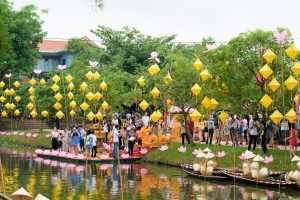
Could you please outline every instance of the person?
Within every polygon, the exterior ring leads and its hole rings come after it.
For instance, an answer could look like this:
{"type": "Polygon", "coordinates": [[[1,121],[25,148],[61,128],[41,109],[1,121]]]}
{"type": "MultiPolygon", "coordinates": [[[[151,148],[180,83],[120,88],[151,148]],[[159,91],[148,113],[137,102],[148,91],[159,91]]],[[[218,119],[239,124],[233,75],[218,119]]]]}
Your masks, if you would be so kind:
{"type": "Polygon", "coordinates": [[[242,120],[243,124],[244,136],[244,138],[247,146],[248,142],[248,120],[246,119],[246,115],[242,120]]]}
{"type": "Polygon", "coordinates": [[[106,117],[105,116],[102,122],[103,124],[103,130],[105,134],[105,143],[109,142],[108,141],[108,137],[109,129],[108,121],[106,117]]]}
{"type": "Polygon", "coordinates": [[[58,141],[58,151],[61,151],[62,149],[62,142],[63,134],[64,133],[60,132],[59,131],[57,139],[58,141]]]}
{"type": "Polygon", "coordinates": [[[145,112],[143,117],[142,118],[142,122],[143,126],[148,126],[150,121],[150,119],[147,112],[145,112]]]}
{"type": "Polygon", "coordinates": [[[206,141],[205,134],[207,131],[206,132],[207,127],[206,126],[206,122],[205,121],[201,119],[200,123],[202,135],[202,141],[200,142],[205,143],[206,141]]]}
{"type": "Polygon", "coordinates": [[[219,119],[218,118],[213,120],[217,120],[215,121],[214,122],[215,130],[216,138],[217,142],[216,140],[216,145],[220,145],[221,141],[223,137],[223,135],[222,124],[221,124],[219,119]]]}
{"type": "Polygon", "coordinates": [[[58,117],[55,118],[55,123],[56,129],[59,129],[60,127],[60,121],[58,117]]]}
{"type": "Polygon", "coordinates": [[[200,130],[199,132],[199,127],[196,127],[196,129],[194,133],[195,133],[194,136],[194,140],[196,143],[200,143],[200,139],[199,134],[200,130]]]}
{"type": "Polygon", "coordinates": [[[194,127],[194,122],[190,117],[187,122],[188,128],[189,131],[192,137],[193,137],[194,127]]]}
{"type": "Polygon", "coordinates": [[[116,112],[114,115],[114,119],[113,117],[111,124],[117,126],[118,126],[119,123],[116,112]]]}
{"type": "Polygon", "coordinates": [[[186,139],[188,144],[190,144],[190,141],[188,136],[187,136],[185,124],[183,120],[182,120],[180,128],[180,131],[182,139],[182,145],[184,145],[185,141],[185,137],[186,139]]]}
{"type": "Polygon", "coordinates": [[[93,139],[91,135],[92,131],[91,130],[87,130],[86,145],[86,147],[88,151],[88,155],[90,155],[91,152],[93,147],[93,139]]]}
{"type": "Polygon", "coordinates": [[[80,125],[78,129],[78,131],[80,139],[80,151],[83,152],[84,150],[84,138],[86,134],[86,133],[82,126],[80,125]]]}
{"type": "Polygon", "coordinates": [[[297,145],[299,142],[297,135],[297,131],[295,129],[295,123],[292,123],[290,131],[290,137],[289,137],[284,140],[288,140],[289,138],[290,152],[290,157],[292,157],[296,155],[297,147],[297,145]]]}
{"type": "Polygon", "coordinates": [[[239,121],[237,120],[237,116],[232,114],[230,122],[230,136],[232,141],[232,145],[235,146],[239,146],[238,143],[238,135],[239,121]]]}
{"type": "Polygon", "coordinates": [[[241,116],[239,119],[238,137],[238,140],[240,145],[242,146],[243,145],[244,135],[244,123],[243,125],[244,122],[241,116]]]}
{"type": "Polygon", "coordinates": [[[118,158],[118,154],[119,142],[119,133],[116,126],[114,124],[112,130],[113,147],[113,158],[116,158],[114,159],[118,158]]]}
{"type": "Polygon", "coordinates": [[[127,114],[126,115],[126,122],[131,125],[133,124],[132,117],[131,119],[131,114],[129,113],[127,114]]]}
{"type": "Polygon", "coordinates": [[[211,145],[212,144],[212,140],[214,132],[214,118],[211,116],[210,116],[207,122],[208,134],[207,141],[206,139],[206,144],[210,143],[209,144],[211,145]]]}
{"type": "Polygon", "coordinates": [[[138,115],[137,113],[135,121],[135,126],[137,130],[140,130],[142,126],[143,123],[141,118],[139,113],[138,115]]]}
{"type": "Polygon", "coordinates": [[[157,122],[153,122],[151,128],[152,135],[153,134],[157,136],[158,134],[158,126],[157,122]]]}
{"type": "Polygon", "coordinates": [[[58,150],[59,143],[58,136],[59,138],[59,134],[56,127],[54,127],[54,128],[51,132],[51,139],[52,145],[51,149],[54,150],[58,150]]]}
{"type": "Polygon", "coordinates": [[[286,145],[286,141],[285,139],[287,135],[289,130],[288,121],[284,119],[284,120],[281,121],[280,126],[280,142],[282,145],[286,145]]]}
{"type": "Polygon", "coordinates": [[[95,134],[94,135],[94,130],[91,130],[91,132],[90,136],[92,139],[91,138],[92,150],[92,157],[95,158],[97,153],[97,138],[95,134]]]}
{"type": "Polygon", "coordinates": [[[258,122],[258,118],[256,115],[253,119],[252,116],[249,122],[249,126],[250,132],[249,131],[250,137],[248,146],[248,150],[250,151],[252,142],[253,142],[253,151],[254,151],[256,147],[256,143],[258,138],[258,133],[259,133],[258,129],[260,128],[260,123],[258,122]]]}
{"type": "Polygon", "coordinates": [[[61,139],[62,143],[62,151],[68,152],[69,150],[69,142],[70,134],[71,134],[69,130],[66,128],[64,131],[63,135],[62,136],[62,141],[61,139]]]}
{"type": "Polygon", "coordinates": [[[135,127],[131,126],[133,127],[130,127],[130,131],[128,135],[128,144],[129,156],[132,156],[133,155],[133,151],[136,138],[135,127]]]}
{"type": "Polygon", "coordinates": [[[230,120],[228,119],[227,118],[224,124],[224,131],[225,145],[228,145],[229,144],[228,140],[229,142],[230,128],[230,120]]]}
{"type": "Polygon", "coordinates": [[[266,131],[267,131],[266,127],[262,124],[261,125],[261,129],[260,133],[261,137],[261,146],[263,151],[263,155],[262,155],[263,157],[266,156],[267,150],[267,140],[266,131]]]}
{"type": "Polygon", "coordinates": [[[269,141],[269,147],[272,148],[274,147],[274,130],[275,124],[270,120],[268,120],[266,124],[266,131],[267,131],[266,133],[267,141],[269,141]]]}
{"type": "Polygon", "coordinates": [[[119,145],[120,149],[123,150],[126,145],[127,147],[126,133],[126,129],[125,125],[122,125],[121,128],[120,133],[120,137],[122,137],[122,145],[119,145]]]}
{"type": "Polygon", "coordinates": [[[79,147],[80,143],[80,138],[78,133],[76,129],[76,127],[74,131],[75,132],[73,132],[70,145],[71,151],[71,153],[78,154],[79,147]]]}

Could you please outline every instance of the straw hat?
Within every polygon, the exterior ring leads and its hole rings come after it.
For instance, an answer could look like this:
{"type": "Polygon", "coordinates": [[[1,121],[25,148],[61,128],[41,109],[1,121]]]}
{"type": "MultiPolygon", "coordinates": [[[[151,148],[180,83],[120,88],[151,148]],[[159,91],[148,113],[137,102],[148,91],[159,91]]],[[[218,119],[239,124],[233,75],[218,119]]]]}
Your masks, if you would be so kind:
{"type": "Polygon", "coordinates": [[[292,159],[291,161],[300,161],[300,156],[299,158],[296,154],[292,159]]]}
{"type": "Polygon", "coordinates": [[[214,153],[208,152],[205,156],[206,159],[210,159],[214,157],[216,155],[212,154],[214,153]]]}
{"type": "Polygon", "coordinates": [[[44,196],[40,194],[38,194],[34,200],[50,200],[44,196]]]}
{"type": "Polygon", "coordinates": [[[212,151],[208,148],[206,148],[202,151],[206,153],[208,152],[210,152],[212,151]]]}
{"type": "Polygon", "coordinates": [[[12,200],[31,200],[33,199],[31,195],[22,187],[20,189],[16,191],[10,196],[12,200]]]}
{"type": "Polygon", "coordinates": [[[252,160],[256,162],[264,161],[264,158],[259,155],[255,156],[256,157],[252,160]]]}

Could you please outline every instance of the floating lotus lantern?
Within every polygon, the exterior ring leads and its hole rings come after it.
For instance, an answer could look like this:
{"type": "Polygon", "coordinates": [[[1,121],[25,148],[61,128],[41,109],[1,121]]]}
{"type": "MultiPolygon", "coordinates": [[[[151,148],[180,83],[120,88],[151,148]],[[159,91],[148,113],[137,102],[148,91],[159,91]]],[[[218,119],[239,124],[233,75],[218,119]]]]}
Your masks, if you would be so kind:
{"type": "Polygon", "coordinates": [[[89,107],[89,105],[85,102],[83,102],[80,106],[80,108],[84,111],[88,109],[89,107]]]}
{"type": "Polygon", "coordinates": [[[293,108],[288,112],[287,112],[285,116],[291,124],[292,123],[293,123],[295,119],[296,115],[296,113],[293,108]]]}
{"type": "Polygon", "coordinates": [[[88,85],[84,82],[80,85],[80,89],[83,91],[85,91],[87,89],[88,85]]]}
{"type": "Polygon", "coordinates": [[[203,82],[208,80],[211,76],[207,69],[203,70],[200,74],[200,76],[203,82]]]}
{"type": "Polygon", "coordinates": [[[93,80],[94,75],[93,72],[90,71],[85,75],[88,80],[93,80]]]}
{"type": "Polygon", "coordinates": [[[67,95],[68,99],[71,100],[74,98],[74,94],[70,91],[67,95]]]}
{"type": "Polygon", "coordinates": [[[49,115],[48,111],[44,110],[41,112],[41,115],[45,118],[49,115]]]}
{"type": "Polygon", "coordinates": [[[14,86],[15,88],[19,88],[20,87],[20,83],[21,82],[18,81],[14,82],[14,86]]]}
{"type": "Polygon", "coordinates": [[[263,55],[262,57],[269,63],[273,63],[272,62],[276,57],[276,56],[272,50],[268,49],[263,55]]]}
{"type": "Polygon", "coordinates": [[[298,62],[297,62],[292,66],[291,70],[297,75],[299,75],[300,73],[300,63],[298,62]]]}
{"type": "Polygon", "coordinates": [[[40,79],[40,85],[42,85],[42,86],[46,84],[46,82],[44,78],[40,79]]]}
{"type": "Polygon", "coordinates": [[[203,64],[200,60],[199,58],[198,58],[193,65],[194,68],[199,71],[202,69],[203,65],[203,64]]]}
{"type": "Polygon", "coordinates": [[[70,83],[73,79],[73,78],[69,73],[65,78],[65,80],[68,82],[66,83],[70,83]]]}
{"type": "Polygon", "coordinates": [[[62,119],[64,116],[63,112],[62,111],[58,111],[56,114],[56,116],[58,119],[62,119]]]}
{"type": "Polygon", "coordinates": [[[144,99],[139,105],[139,106],[144,112],[149,106],[149,105],[144,99]]]}
{"type": "Polygon", "coordinates": [[[264,65],[261,69],[260,67],[259,72],[263,77],[264,79],[268,79],[269,76],[273,74],[273,70],[270,68],[268,64],[264,65]]]}
{"type": "Polygon", "coordinates": [[[277,110],[273,112],[274,113],[270,115],[270,119],[277,125],[283,118],[283,115],[277,110]]]}
{"type": "Polygon", "coordinates": [[[107,90],[107,85],[105,81],[102,81],[100,85],[100,87],[103,91],[106,90],[107,90]]]}
{"type": "Polygon", "coordinates": [[[90,122],[91,121],[95,118],[95,114],[91,111],[87,114],[87,118],[90,122]]]}
{"type": "Polygon", "coordinates": [[[68,84],[68,88],[69,90],[73,90],[75,87],[75,86],[72,82],[68,84]]]}
{"type": "Polygon", "coordinates": [[[293,45],[290,45],[288,49],[285,50],[285,52],[293,61],[295,59],[299,52],[300,51],[296,48],[295,44],[291,44],[293,45]]]}
{"type": "Polygon", "coordinates": [[[195,109],[190,115],[190,116],[193,120],[194,121],[196,122],[200,120],[199,119],[203,116],[195,109]]]}
{"type": "Polygon", "coordinates": [[[60,88],[56,83],[55,84],[51,86],[51,89],[55,92],[57,92],[60,88]]]}
{"type": "Polygon", "coordinates": [[[145,83],[144,76],[141,76],[137,81],[140,86],[145,86],[145,83]]]}
{"type": "Polygon", "coordinates": [[[103,110],[107,110],[109,106],[107,102],[105,100],[101,105],[101,107],[103,110]]]}
{"type": "Polygon", "coordinates": [[[159,66],[156,64],[153,65],[148,68],[148,71],[150,75],[154,75],[158,73],[160,70],[159,66]]]}
{"type": "Polygon", "coordinates": [[[260,101],[261,104],[266,108],[268,108],[271,104],[273,102],[272,98],[270,98],[266,93],[264,96],[260,101]]]}
{"type": "Polygon", "coordinates": [[[58,101],[60,101],[63,97],[59,92],[55,94],[54,98],[58,101]]]}
{"type": "Polygon", "coordinates": [[[95,95],[91,92],[89,92],[86,96],[86,98],[90,101],[92,101],[94,99],[95,95]]]}
{"type": "Polygon", "coordinates": [[[207,109],[210,107],[211,101],[207,96],[205,96],[201,103],[203,107],[205,107],[207,109]]]}
{"type": "Polygon", "coordinates": [[[272,80],[268,85],[269,88],[274,92],[280,87],[280,83],[275,79],[277,78],[273,78],[272,80]]]}
{"type": "Polygon", "coordinates": [[[287,90],[292,90],[297,86],[298,82],[291,74],[288,79],[284,82],[285,86],[289,89],[287,90]]]}
{"type": "Polygon", "coordinates": [[[197,96],[198,95],[199,95],[201,91],[201,87],[196,83],[191,89],[192,93],[197,96]]]}
{"type": "Polygon", "coordinates": [[[150,93],[153,98],[155,98],[159,96],[160,92],[156,86],[150,93]]]}
{"type": "Polygon", "coordinates": [[[60,77],[56,75],[52,77],[52,81],[55,83],[58,83],[60,81],[60,77]]]}
{"type": "Polygon", "coordinates": [[[164,151],[168,150],[168,145],[162,145],[159,149],[161,150],[159,151],[164,151]]]}
{"type": "Polygon", "coordinates": [[[75,101],[74,100],[69,103],[71,104],[69,104],[72,109],[74,109],[76,106],[77,105],[75,101]]]}

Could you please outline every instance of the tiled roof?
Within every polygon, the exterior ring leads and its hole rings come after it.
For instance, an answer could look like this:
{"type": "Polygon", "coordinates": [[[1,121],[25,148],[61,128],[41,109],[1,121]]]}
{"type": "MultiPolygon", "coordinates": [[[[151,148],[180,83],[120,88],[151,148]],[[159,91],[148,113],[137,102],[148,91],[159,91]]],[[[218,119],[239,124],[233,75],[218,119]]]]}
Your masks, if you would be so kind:
{"type": "Polygon", "coordinates": [[[39,49],[39,51],[58,51],[62,50],[67,49],[68,43],[68,41],[56,40],[50,40],[44,39],[46,40],[42,40],[44,41],[38,45],[39,49]]]}

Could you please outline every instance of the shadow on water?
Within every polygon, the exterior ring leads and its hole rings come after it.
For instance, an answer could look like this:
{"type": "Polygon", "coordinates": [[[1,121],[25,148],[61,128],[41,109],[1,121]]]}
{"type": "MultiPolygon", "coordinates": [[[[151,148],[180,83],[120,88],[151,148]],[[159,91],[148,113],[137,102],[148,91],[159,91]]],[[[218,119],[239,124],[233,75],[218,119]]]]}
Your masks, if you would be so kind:
{"type": "MultiPolygon", "coordinates": [[[[90,199],[121,199],[120,179],[118,166],[115,164],[98,164],[88,165],[87,168],[83,165],[78,165],[39,158],[31,151],[7,149],[0,149],[0,154],[3,166],[6,194],[10,194],[23,186],[28,192],[34,196],[40,193],[49,198],[54,200],[67,199],[77,200],[90,199]]],[[[229,199],[245,199],[243,200],[258,199],[264,200],[273,199],[300,199],[300,191],[291,189],[265,188],[257,187],[254,185],[242,184],[234,185],[232,180],[218,181],[206,181],[188,177],[181,169],[158,165],[140,164],[121,164],[121,176],[123,185],[124,199],[229,199]]]]}

